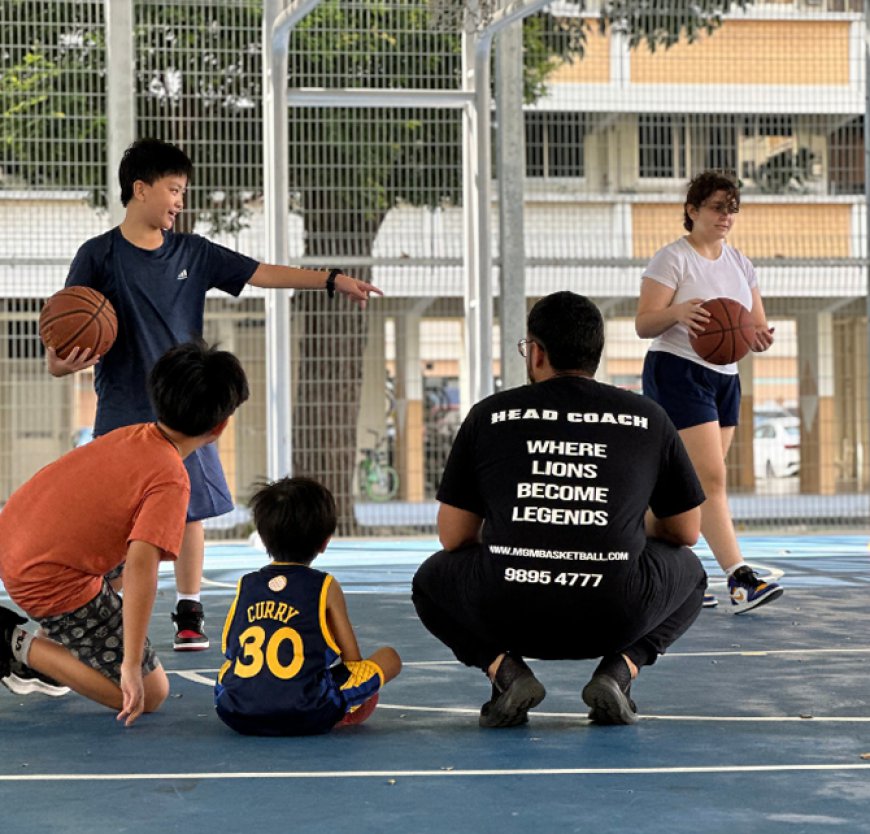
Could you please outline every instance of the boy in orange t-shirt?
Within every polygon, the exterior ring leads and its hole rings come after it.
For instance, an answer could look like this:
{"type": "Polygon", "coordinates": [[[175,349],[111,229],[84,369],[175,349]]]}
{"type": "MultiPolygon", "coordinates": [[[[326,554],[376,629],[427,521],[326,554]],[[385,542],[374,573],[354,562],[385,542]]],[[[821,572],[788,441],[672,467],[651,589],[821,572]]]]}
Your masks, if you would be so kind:
{"type": "Polygon", "coordinates": [[[24,665],[114,710],[129,727],[142,713],[157,710],[169,693],[168,679],[148,640],[147,631],[157,587],[158,562],[176,559],[181,546],[190,487],[183,460],[188,454],[219,437],[233,411],[248,398],[247,380],[235,356],[197,341],[174,346],[156,362],[149,378],[149,392],[158,420],[117,429],[69,453],[39,471],[12,495],[0,514],[0,576],[12,600],[41,625],[40,637],[20,628],[27,621],[9,608],[0,607],[0,679],[7,678],[13,665],[24,665]],[[123,563],[124,602],[103,575],[123,563]]]}

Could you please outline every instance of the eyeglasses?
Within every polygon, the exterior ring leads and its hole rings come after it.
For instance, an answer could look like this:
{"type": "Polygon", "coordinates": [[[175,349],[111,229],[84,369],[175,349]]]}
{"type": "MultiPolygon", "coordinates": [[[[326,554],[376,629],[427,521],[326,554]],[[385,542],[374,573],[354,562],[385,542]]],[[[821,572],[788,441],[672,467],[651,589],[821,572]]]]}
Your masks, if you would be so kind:
{"type": "Polygon", "coordinates": [[[705,203],[701,205],[720,215],[724,215],[735,214],[739,212],[739,205],[735,202],[727,203],[723,202],[712,204],[705,203]]]}
{"type": "Polygon", "coordinates": [[[518,341],[517,346],[518,351],[520,355],[524,358],[526,358],[528,354],[528,345],[532,343],[537,345],[541,347],[540,343],[534,339],[530,338],[523,338],[518,341]]]}

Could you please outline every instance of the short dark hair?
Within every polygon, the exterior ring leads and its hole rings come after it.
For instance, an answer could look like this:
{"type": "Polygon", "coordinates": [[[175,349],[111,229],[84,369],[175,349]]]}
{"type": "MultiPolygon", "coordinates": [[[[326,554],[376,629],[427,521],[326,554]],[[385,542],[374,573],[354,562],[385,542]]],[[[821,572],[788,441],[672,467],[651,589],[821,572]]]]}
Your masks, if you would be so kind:
{"type": "Polygon", "coordinates": [[[189,157],[177,146],[152,138],[146,138],[137,141],[130,145],[123,154],[118,173],[121,190],[121,203],[126,207],[133,196],[133,185],[138,180],[151,184],[164,176],[175,175],[183,175],[189,180],[192,175],[193,166],[189,157]]]}
{"type": "Polygon", "coordinates": [[[286,477],[271,483],[262,483],[250,499],[250,506],[256,528],[265,547],[272,559],[279,561],[290,561],[308,564],[316,557],[325,541],[334,533],[337,525],[336,505],[332,493],[322,484],[312,479],[301,477],[286,477]]]}
{"type": "Polygon", "coordinates": [[[533,307],[528,316],[528,333],[546,350],[551,367],[557,371],[578,370],[593,376],[598,367],[604,344],[604,323],[600,312],[594,303],[584,296],[568,291],[561,291],[549,295],[539,300],[533,307]]]}
{"type": "Polygon", "coordinates": [[[688,213],[688,205],[700,210],[703,203],[714,193],[721,190],[727,192],[727,199],[739,208],[740,202],[739,182],[734,176],[727,172],[718,170],[706,170],[693,178],[689,183],[684,208],[683,226],[687,231],[691,232],[693,228],[693,222],[688,213]]]}
{"type": "Polygon", "coordinates": [[[157,419],[168,427],[190,437],[197,437],[213,429],[231,415],[250,395],[245,373],[239,361],[233,354],[208,345],[200,339],[176,345],[161,356],[152,368],[148,382],[148,392],[157,419]]]}

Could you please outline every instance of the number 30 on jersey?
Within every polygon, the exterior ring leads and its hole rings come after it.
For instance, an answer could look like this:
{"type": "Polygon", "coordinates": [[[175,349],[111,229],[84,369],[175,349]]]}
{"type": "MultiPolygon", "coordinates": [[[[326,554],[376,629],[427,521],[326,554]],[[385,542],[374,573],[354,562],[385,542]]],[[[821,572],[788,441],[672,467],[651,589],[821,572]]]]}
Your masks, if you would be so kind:
{"type": "Polygon", "coordinates": [[[242,678],[250,678],[259,674],[264,666],[277,678],[287,680],[297,675],[304,663],[304,648],[301,636],[295,629],[288,627],[278,628],[266,642],[266,633],[263,627],[255,625],[249,627],[242,632],[239,638],[242,655],[236,659],[233,670],[234,674],[242,678]],[[292,644],[293,658],[289,664],[282,664],[279,659],[279,652],[281,644],[288,640],[292,644]]]}

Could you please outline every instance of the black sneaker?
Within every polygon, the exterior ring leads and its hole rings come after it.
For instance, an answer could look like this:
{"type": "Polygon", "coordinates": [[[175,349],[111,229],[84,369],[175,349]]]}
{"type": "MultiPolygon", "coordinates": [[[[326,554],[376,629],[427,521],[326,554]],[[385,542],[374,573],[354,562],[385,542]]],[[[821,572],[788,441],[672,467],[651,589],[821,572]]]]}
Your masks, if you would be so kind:
{"type": "Polygon", "coordinates": [[[10,672],[10,668],[13,661],[12,646],[12,635],[15,628],[26,623],[28,620],[10,609],[0,606],[0,679],[7,677],[10,672]]]}
{"type": "Polygon", "coordinates": [[[541,703],[547,692],[522,659],[506,654],[496,674],[495,680],[492,684],[492,698],[482,706],[479,719],[479,726],[487,728],[503,728],[521,725],[528,721],[528,711],[541,703]]]}
{"type": "Polygon", "coordinates": [[[200,602],[189,600],[179,600],[175,613],[170,615],[176,627],[176,633],[173,646],[174,651],[199,651],[209,648],[209,640],[203,630],[204,618],[203,606],[200,602]]]}
{"type": "Polygon", "coordinates": [[[5,687],[14,693],[21,695],[36,693],[47,695],[53,697],[60,697],[69,693],[70,689],[30,667],[13,659],[10,664],[9,674],[3,677],[0,681],[5,687]]]}
{"type": "Polygon", "coordinates": [[[636,723],[638,719],[636,704],[630,697],[631,681],[629,668],[620,654],[603,658],[592,677],[582,691],[582,700],[591,708],[588,717],[591,722],[601,725],[628,725],[636,723]]]}

